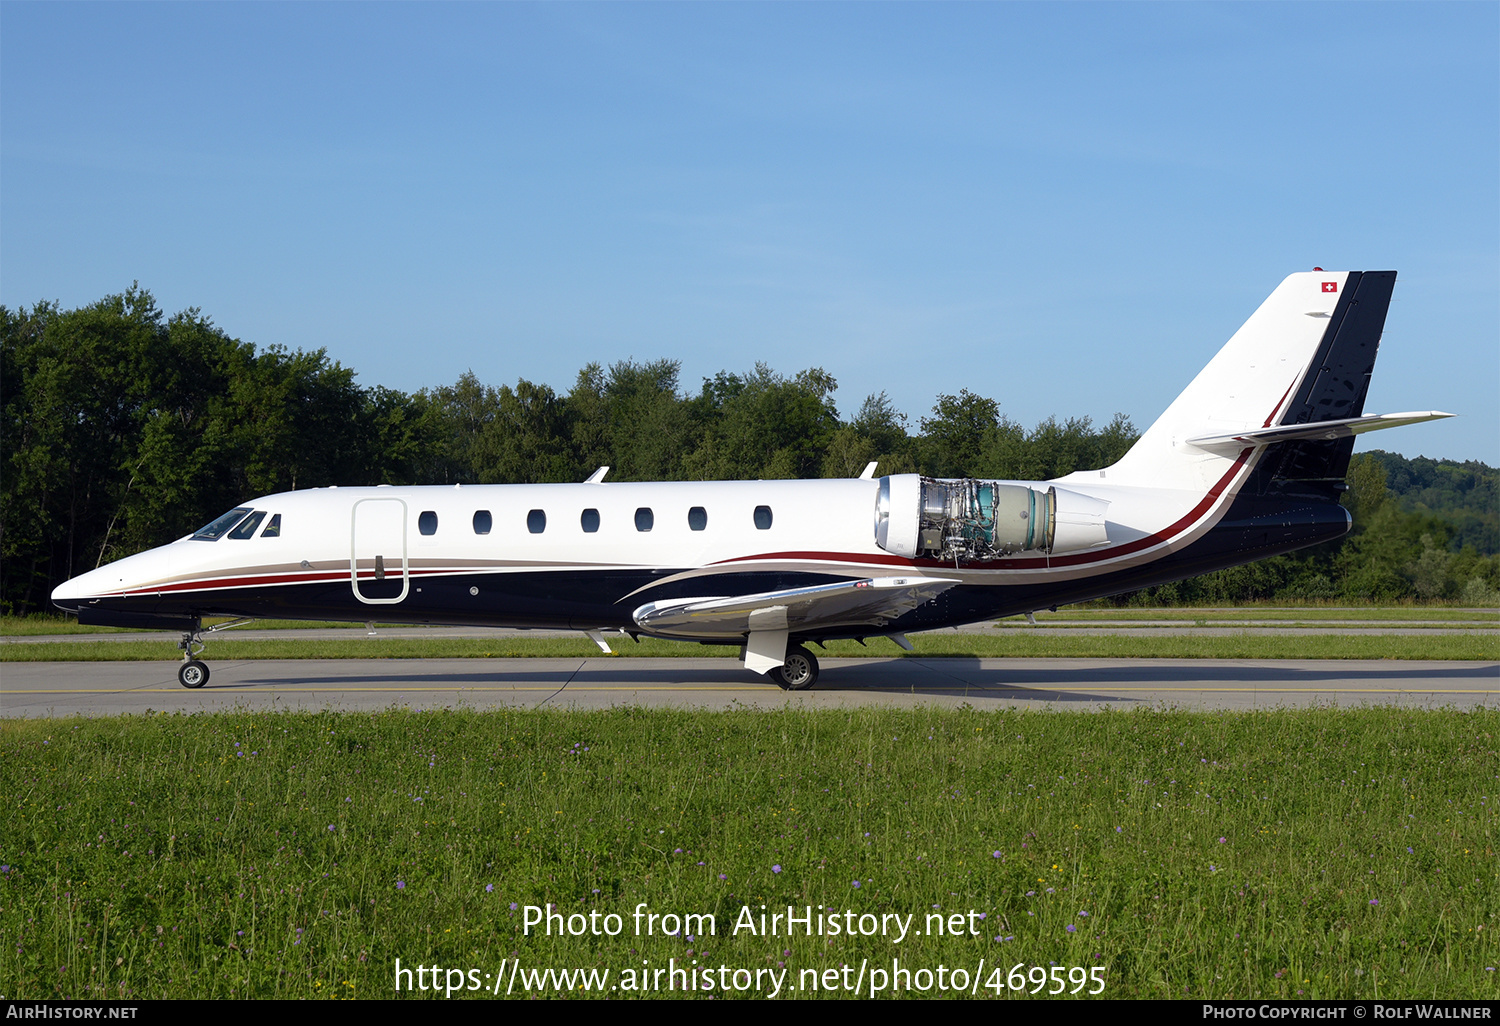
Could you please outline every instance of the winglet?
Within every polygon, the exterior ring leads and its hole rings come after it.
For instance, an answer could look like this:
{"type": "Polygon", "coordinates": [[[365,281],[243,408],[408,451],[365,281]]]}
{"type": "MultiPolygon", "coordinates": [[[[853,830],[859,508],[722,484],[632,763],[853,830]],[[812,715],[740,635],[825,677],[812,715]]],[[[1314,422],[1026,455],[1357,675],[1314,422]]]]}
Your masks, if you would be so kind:
{"type": "Polygon", "coordinates": [[[859,480],[873,480],[878,466],[878,461],[871,461],[866,466],[863,471],[859,476],[859,480]]]}
{"type": "Polygon", "coordinates": [[[605,477],[612,467],[605,465],[599,467],[595,472],[588,477],[584,483],[591,484],[596,484],[603,483],[605,477]]]}

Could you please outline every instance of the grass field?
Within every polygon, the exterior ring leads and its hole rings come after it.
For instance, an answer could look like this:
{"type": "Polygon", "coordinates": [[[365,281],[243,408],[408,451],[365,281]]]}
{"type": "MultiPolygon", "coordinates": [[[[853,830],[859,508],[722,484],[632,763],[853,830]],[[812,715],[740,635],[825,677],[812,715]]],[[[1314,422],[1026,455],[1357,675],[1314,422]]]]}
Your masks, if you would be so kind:
{"type": "Polygon", "coordinates": [[[619,710],[599,714],[565,711],[155,716],[1,723],[0,973],[8,997],[394,997],[396,963],[430,966],[502,974],[519,965],[522,989],[541,968],[609,970],[608,987],[649,966],[685,964],[783,972],[789,989],[846,965],[918,969],[966,972],[979,996],[1005,994],[1034,967],[1102,968],[1108,997],[1500,997],[1500,873],[1497,868],[1498,713],[1353,710],[1214,715],[1142,711],[1091,716],[962,710],[724,713],[619,710]],[[732,930],[742,906],[913,916],[910,936],[765,936],[732,930]],[[619,914],[620,936],[524,936],[525,907],[550,904],[563,913],[619,914]],[[715,914],[716,933],[635,936],[632,913],[643,902],[651,913],[715,914]],[[928,915],[960,914],[959,936],[927,933],[928,915]]]}

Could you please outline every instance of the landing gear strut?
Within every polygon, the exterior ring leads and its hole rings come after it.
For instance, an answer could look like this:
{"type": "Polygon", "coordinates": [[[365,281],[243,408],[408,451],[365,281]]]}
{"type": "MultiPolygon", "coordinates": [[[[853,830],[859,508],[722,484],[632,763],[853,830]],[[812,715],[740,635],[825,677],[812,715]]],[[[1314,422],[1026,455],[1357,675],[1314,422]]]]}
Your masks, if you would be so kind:
{"type": "Polygon", "coordinates": [[[768,676],[780,687],[785,690],[798,691],[811,689],[815,684],[819,674],[819,664],[814,655],[805,647],[797,646],[788,651],[783,665],[769,671],[768,676]]]}
{"type": "Polygon", "coordinates": [[[178,671],[179,682],[186,688],[195,689],[203,687],[209,679],[210,671],[206,664],[195,657],[207,646],[200,639],[201,628],[195,628],[184,633],[178,646],[183,652],[183,660],[178,671]]]}
{"type": "Polygon", "coordinates": [[[185,687],[191,689],[201,688],[208,682],[210,675],[209,667],[196,657],[207,645],[201,639],[202,633],[210,633],[242,625],[251,622],[253,618],[243,617],[210,626],[205,630],[200,626],[185,632],[178,646],[183,652],[183,660],[179,667],[178,674],[179,682],[185,687]]]}

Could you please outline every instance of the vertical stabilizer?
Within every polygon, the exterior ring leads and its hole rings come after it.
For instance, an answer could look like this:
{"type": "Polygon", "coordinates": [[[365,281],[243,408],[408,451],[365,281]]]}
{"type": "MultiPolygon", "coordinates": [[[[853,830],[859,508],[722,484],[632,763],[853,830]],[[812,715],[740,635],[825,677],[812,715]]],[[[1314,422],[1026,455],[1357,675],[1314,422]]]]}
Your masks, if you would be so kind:
{"type": "MultiPolygon", "coordinates": [[[[1360,416],[1396,276],[1394,272],[1309,272],[1288,276],[1119,462],[1100,474],[1108,483],[1198,490],[1212,487],[1233,465],[1241,454],[1204,450],[1188,440],[1282,425],[1302,424],[1360,416]]],[[[1353,438],[1336,440],[1288,442],[1266,448],[1257,477],[1264,484],[1270,477],[1315,480],[1342,478],[1347,466],[1353,438]]]]}

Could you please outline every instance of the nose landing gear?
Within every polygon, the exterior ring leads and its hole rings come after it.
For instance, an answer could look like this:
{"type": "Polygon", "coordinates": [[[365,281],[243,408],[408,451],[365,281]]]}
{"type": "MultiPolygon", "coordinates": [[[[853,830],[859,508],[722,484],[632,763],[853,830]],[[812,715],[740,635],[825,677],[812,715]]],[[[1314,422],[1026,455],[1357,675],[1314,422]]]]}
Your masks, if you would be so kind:
{"type": "Polygon", "coordinates": [[[182,686],[191,689],[202,688],[210,679],[210,671],[207,665],[196,657],[207,645],[201,639],[202,633],[211,633],[252,622],[253,618],[243,617],[213,625],[205,630],[200,626],[185,632],[178,646],[183,652],[183,659],[178,671],[178,679],[182,686]]]}
{"type": "Polygon", "coordinates": [[[183,660],[179,667],[178,674],[179,681],[185,688],[194,689],[204,687],[210,676],[210,671],[205,663],[195,657],[207,646],[200,638],[200,627],[184,633],[178,646],[183,652],[183,660]]]}

